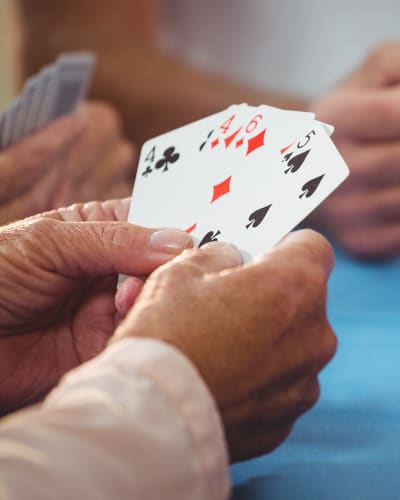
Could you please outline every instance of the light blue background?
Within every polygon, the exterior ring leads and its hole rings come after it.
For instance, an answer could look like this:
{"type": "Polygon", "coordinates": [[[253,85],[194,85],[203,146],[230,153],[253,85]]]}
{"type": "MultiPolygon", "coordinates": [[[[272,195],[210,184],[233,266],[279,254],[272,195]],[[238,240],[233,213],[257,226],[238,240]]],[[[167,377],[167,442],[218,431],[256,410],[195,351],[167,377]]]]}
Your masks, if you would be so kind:
{"type": "Polygon", "coordinates": [[[316,406],[298,421],[288,440],[272,454],[231,467],[234,486],[233,499],[312,500],[400,500],[400,264],[400,260],[383,263],[363,263],[351,260],[336,250],[336,266],[329,283],[328,314],[339,340],[339,346],[335,358],[321,374],[321,397],[316,406]]]}

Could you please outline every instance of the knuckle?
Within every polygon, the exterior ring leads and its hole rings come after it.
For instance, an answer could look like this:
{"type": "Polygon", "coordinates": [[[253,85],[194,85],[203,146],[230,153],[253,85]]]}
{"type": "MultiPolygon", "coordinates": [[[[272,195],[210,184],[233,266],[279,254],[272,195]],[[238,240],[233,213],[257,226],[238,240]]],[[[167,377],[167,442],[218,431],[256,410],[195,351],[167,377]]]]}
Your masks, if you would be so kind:
{"type": "Polygon", "coordinates": [[[153,279],[160,284],[164,284],[168,283],[168,288],[172,290],[176,288],[183,283],[187,283],[193,281],[198,274],[197,269],[190,263],[182,260],[174,259],[155,270],[152,274],[152,279],[153,279]]]}
{"type": "Polygon", "coordinates": [[[32,219],[29,224],[30,226],[30,232],[36,235],[42,235],[51,234],[56,231],[59,224],[56,220],[44,217],[37,217],[39,218],[32,219]]]}
{"type": "Polygon", "coordinates": [[[384,130],[386,124],[397,117],[397,111],[396,106],[393,105],[393,99],[391,95],[386,93],[382,93],[373,100],[371,102],[371,113],[374,117],[374,121],[381,125],[384,130]]]}
{"type": "Polygon", "coordinates": [[[122,173],[126,174],[131,172],[134,162],[136,155],[136,150],[133,144],[128,141],[123,140],[119,145],[119,149],[117,157],[118,168],[122,173]]]}
{"type": "Polygon", "coordinates": [[[306,412],[315,405],[319,398],[320,394],[320,387],[317,376],[313,376],[302,380],[298,387],[295,390],[292,397],[293,398],[292,402],[293,408],[292,416],[294,419],[298,417],[306,412]]]}
{"type": "Polygon", "coordinates": [[[324,344],[325,360],[324,365],[328,363],[336,353],[338,345],[338,341],[337,337],[335,333],[329,324],[327,326],[326,333],[327,331],[326,338],[324,344]]]}
{"type": "Polygon", "coordinates": [[[337,237],[338,241],[347,252],[355,257],[363,259],[369,259],[378,257],[384,255],[384,251],[382,248],[382,243],[380,239],[376,237],[376,231],[367,229],[363,230],[359,230],[355,227],[342,231],[337,237]]]}
{"type": "Polygon", "coordinates": [[[122,128],[122,119],[119,113],[113,106],[108,103],[102,101],[98,102],[89,104],[89,110],[93,117],[93,120],[100,125],[101,125],[107,130],[109,134],[117,136],[120,135],[122,128]]]}
{"type": "Polygon", "coordinates": [[[303,413],[311,408],[315,405],[318,400],[320,396],[320,386],[317,378],[313,378],[306,392],[304,400],[303,413]]]}
{"type": "Polygon", "coordinates": [[[368,56],[366,60],[367,65],[373,67],[377,64],[379,64],[386,59],[389,53],[391,54],[395,46],[394,42],[390,41],[384,41],[375,46],[371,51],[368,56]]]}

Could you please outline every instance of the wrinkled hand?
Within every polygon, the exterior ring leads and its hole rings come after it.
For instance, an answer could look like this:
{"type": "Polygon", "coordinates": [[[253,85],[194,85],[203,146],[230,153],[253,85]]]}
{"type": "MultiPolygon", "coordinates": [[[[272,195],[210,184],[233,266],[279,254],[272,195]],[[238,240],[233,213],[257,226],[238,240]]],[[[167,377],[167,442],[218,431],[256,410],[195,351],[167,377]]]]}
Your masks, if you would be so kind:
{"type": "Polygon", "coordinates": [[[132,145],[122,138],[119,117],[107,104],[89,102],[83,105],[78,113],[59,120],[45,129],[23,139],[11,147],[0,152],[0,224],[20,219],[33,214],[74,203],[94,199],[103,200],[109,198],[126,196],[130,194],[134,172],[133,166],[134,154],[132,145]]]}
{"type": "Polygon", "coordinates": [[[123,222],[127,218],[129,199],[81,204],[51,212],[0,228],[0,373],[0,415],[41,399],[58,381],[65,372],[99,353],[115,329],[115,296],[117,272],[132,275],[146,275],[177,254],[189,244],[190,236],[180,231],[146,229],[123,222]]]}
{"type": "Polygon", "coordinates": [[[400,81],[400,42],[385,43],[373,51],[363,64],[345,81],[333,91],[317,101],[312,106],[318,119],[331,123],[335,126],[334,141],[350,168],[351,174],[341,187],[327,199],[311,218],[321,228],[329,232],[345,250],[357,256],[367,258],[382,258],[395,256],[400,254],[400,81]]]}
{"type": "Polygon", "coordinates": [[[182,351],[196,366],[214,396],[224,424],[232,462],[242,460],[271,450],[285,439],[297,417],[313,405],[319,396],[318,373],[333,355],[336,347],[336,339],[328,323],[325,312],[327,280],[333,265],[333,256],[330,246],[320,235],[308,230],[293,233],[261,259],[241,267],[240,254],[230,245],[222,246],[216,244],[185,252],[174,260],[158,269],[149,277],[133,307],[116,332],[113,341],[130,336],[149,336],[170,343],[182,351]]]}

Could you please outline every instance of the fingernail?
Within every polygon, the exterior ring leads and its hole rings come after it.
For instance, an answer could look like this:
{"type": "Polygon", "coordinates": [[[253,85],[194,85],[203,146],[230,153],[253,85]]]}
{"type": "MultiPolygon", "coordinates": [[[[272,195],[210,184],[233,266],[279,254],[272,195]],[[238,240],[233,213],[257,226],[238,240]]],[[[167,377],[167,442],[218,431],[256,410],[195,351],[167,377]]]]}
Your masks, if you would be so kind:
{"type": "Polygon", "coordinates": [[[178,254],[188,247],[191,240],[190,235],[183,231],[167,229],[165,230],[160,230],[155,232],[150,235],[149,241],[151,248],[159,252],[167,253],[172,254],[178,254]]]}
{"type": "Polygon", "coordinates": [[[243,263],[243,259],[241,254],[240,252],[235,245],[229,243],[223,242],[209,242],[201,247],[201,249],[206,249],[208,248],[215,249],[224,253],[225,254],[230,256],[239,264],[243,263]]]}

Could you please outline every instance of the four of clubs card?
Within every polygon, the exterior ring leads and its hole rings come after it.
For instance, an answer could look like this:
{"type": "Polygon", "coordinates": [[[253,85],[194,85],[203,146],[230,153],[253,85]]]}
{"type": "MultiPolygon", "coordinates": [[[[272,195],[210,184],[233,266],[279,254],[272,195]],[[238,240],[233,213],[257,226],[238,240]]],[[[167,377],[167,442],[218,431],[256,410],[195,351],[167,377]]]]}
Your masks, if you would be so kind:
{"type": "Polygon", "coordinates": [[[302,221],[342,183],[349,173],[349,169],[330,138],[334,127],[317,121],[312,113],[283,110],[264,105],[256,107],[241,104],[231,106],[225,110],[147,141],[142,147],[128,220],[133,223],[150,227],[177,227],[191,234],[197,247],[212,241],[224,241],[235,244],[241,251],[245,261],[265,252],[302,221]]]}

